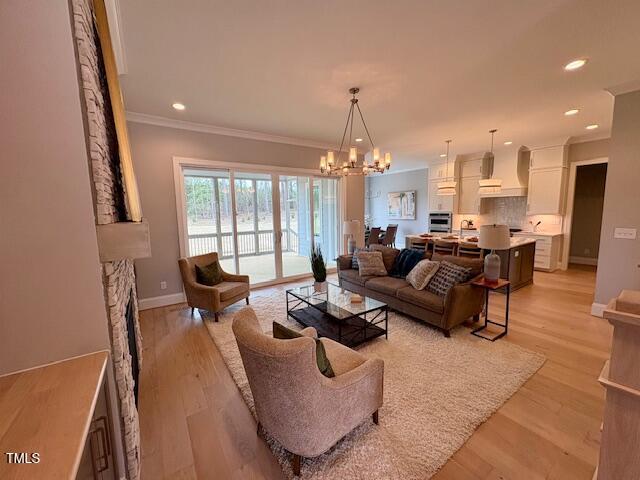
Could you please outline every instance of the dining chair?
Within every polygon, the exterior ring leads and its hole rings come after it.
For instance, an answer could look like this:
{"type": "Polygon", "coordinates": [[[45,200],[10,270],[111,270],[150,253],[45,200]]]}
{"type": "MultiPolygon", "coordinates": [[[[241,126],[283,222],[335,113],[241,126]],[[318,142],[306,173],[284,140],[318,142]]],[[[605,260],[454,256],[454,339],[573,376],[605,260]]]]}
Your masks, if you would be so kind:
{"type": "Polygon", "coordinates": [[[381,244],[388,246],[395,247],[395,239],[398,227],[398,224],[389,224],[385,232],[384,237],[380,241],[381,244]]]}
{"type": "Polygon", "coordinates": [[[455,255],[455,248],[456,244],[453,242],[441,240],[435,240],[433,243],[433,252],[442,254],[447,255],[455,255]]]}
{"type": "Polygon", "coordinates": [[[477,243],[467,242],[461,242],[458,244],[457,255],[463,257],[478,258],[483,259],[483,250],[478,247],[477,243]]]}
{"type": "Polygon", "coordinates": [[[370,230],[369,236],[368,236],[366,244],[367,246],[380,243],[380,237],[381,227],[372,227],[370,230]]]}

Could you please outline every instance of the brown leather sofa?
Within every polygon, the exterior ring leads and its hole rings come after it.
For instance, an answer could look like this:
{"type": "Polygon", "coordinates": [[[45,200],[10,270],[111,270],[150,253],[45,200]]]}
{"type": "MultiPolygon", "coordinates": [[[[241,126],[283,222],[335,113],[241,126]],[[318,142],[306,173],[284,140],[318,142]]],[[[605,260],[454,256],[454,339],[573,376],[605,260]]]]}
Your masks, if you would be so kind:
{"type": "MultiPolygon", "coordinates": [[[[352,269],[352,255],[343,255],[338,258],[338,274],[341,287],[386,303],[391,308],[427,323],[441,330],[449,338],[451,329],[471,318],[477,322],[484,306],[484,294],[482,289],[471,286],[470,281],[453,286],[444,298],[425,290],[416,290],[404,279],[387,276],[369,276],[361,277],[357,269],[352,269]]],[[[432,259],[436,261],[446,261],[472,269],[472,279],[482,274],[483,262],[479,259],[437,254],[432,259]]],[[[381,251],[387,272],[391,270],[395,257],[399,254],[400,250],[373,244],[370,249],[381,251]]],[[[431,258],[432,253],[425,253],[425,258],[431,258]]]]}

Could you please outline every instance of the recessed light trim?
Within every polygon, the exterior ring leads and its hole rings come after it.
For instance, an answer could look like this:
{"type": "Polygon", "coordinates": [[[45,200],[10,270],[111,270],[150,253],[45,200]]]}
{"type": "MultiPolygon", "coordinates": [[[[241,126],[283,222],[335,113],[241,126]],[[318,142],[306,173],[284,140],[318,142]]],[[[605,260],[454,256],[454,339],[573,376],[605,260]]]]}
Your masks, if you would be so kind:
{"type": "Polygon", "coordinates": [[[590,124],[585,127],[585,129],[590,130],[594,130],[600,127],[599,126],[598,124],[590,124]]]}
{"type": "Polygon", "coordinates": [[[175,110],[182,111],[186,109],[185,105],[181,103],[177,102],[176,102],[172,104],[172,106],[175,110]]]}
{"type": "Polygon", "coordinates": [[[361,138],[356,138],[355,141],[356,142],[360,143],[361,142],[364,140],[361,138]]]}
{"type": "Polygon", "coordinates": [[[511,141],[506,141],[505,140],[504,145],[511,145],[514,143],[511,141]]]}
{"type": "Polygon", "coordinates": [[[573,71],[577,70],[581,68],[586,64],[588,60],[583,58],[584,59],[576,59],[571,61],[564,66],[565,71],[573,71]]]}
{"type": "Polygon", "coordinates": [[[575,115],[579,113],[579,109],[571,109],[564,112],[565,117],[566,116],[571,116],[575,115]]]}
{"type": "Polygon", "coordinates": [[[445,158],[446,156],[446,154],[445,153],[438,155],[442,158],[445,158]]]}

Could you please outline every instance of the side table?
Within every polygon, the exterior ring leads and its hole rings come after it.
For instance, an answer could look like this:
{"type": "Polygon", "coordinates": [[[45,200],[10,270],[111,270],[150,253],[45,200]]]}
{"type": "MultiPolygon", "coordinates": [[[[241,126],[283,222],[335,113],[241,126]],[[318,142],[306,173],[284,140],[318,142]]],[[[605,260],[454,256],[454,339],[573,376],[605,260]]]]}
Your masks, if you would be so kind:
{"type": "Polygon", "coordinates": [[[471,282],[471,285],[485,290],[485,306],[484,325],[478,328],[474,329],[471,333],[476,336],[487,340],[494,341],[506,335],[508,331],[509,312],[509,308],[511,285],[509,281],[502,279],[492,282],[487,281],[484,277],[471,282]],[[490,291],[497,291],[505,288],[506,293],[505,324],[493,321],[488,319],[489,311],[489,295],[490,291]],[[496,325],[505,329],[497,335],[493,336],[488,336],[481,332],[487,329],[488,324],[496,325]]]}

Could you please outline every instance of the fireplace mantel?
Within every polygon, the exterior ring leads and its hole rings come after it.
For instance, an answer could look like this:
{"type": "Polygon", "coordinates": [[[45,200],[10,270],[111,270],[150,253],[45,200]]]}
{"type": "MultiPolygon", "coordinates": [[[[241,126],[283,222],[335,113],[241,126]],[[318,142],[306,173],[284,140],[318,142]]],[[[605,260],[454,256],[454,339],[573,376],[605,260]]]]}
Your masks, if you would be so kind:
{"type": "Polygon", "coordinates": [[[121,222],[102,225],[97,225],[97,233],[100,261],[104,263],[114,261],[125,259],[136,259],[150,257],[151,253],[149,226],[147,221],[144,219],[140,222],[121,222]]]}

